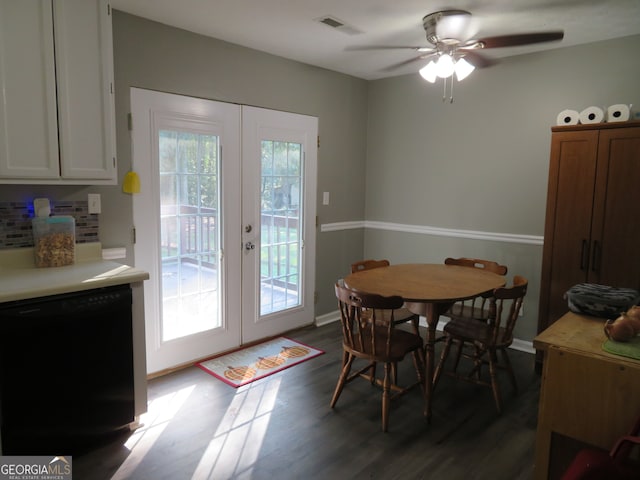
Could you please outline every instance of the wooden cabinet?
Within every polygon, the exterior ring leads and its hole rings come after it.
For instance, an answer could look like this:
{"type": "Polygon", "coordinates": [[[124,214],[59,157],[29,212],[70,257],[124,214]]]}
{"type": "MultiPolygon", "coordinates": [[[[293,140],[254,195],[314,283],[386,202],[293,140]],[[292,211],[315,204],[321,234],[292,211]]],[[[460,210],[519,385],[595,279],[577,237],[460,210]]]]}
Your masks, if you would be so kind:
{"type": "Polygon", "coordinates": [[[538,332],[542,331],[568,311],[564,294],[572,285],[585,282],[640,289],[640,221],[640,123],[618,123],[553,128],[542,266],[538,332]]]}
{"type": "Polygon", "coordinates": [[[596,447],[609,452],[617,439],[627,433],[637,419],[640,402],[640,361],[602,351],[602,344],[606,338],[603,331],[603,319],[579,315],[569,312],[534,339],[534,346],[545,354],[544,368],[541,386],[536,438],[535,479],[559,479],[579,449],[587,446],[596,447]]]}
{"type": "Polygon", "coordinates": [[[0,85],[4,94],[4,101],[0,103],[0,183],[97,184],[117,184],[115,153],[115,139],[111,18],[110,8],[106,0],[23,0],[19,2],[11,0],[0,0],[0,85]]]}

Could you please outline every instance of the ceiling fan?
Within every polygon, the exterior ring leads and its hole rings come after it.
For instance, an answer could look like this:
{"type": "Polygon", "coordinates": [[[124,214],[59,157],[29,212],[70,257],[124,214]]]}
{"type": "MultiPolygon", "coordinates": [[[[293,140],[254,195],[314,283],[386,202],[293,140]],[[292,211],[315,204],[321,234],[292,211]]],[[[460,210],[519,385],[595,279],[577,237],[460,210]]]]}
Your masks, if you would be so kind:
{"type": "Polygon", "coordinates": [[[420,55],[385,68],[386,71],[391,71],[400,67],[417,61],[432,59],[429,63],[420,70],[420,74],[429,82],[434,83],[437,78],[444,78],[446,92],[446,79],[455,75],[459,81],[465,78],[476,68],[482,68],[494,65],[496,61],[483,55],[479,51],[485,49],[519,46],[561,40],[565,33],[561,30],[542,32],[535,32],[487,37],[476,39],[471,38],[477,33],[477,25],[469,11],[453,9],[434,12],[423,17],[423,26],[426,33],[426,39],[432,46],[372,46],[347,48],[351,50],[408,49],[418,51],[420,55]]]}

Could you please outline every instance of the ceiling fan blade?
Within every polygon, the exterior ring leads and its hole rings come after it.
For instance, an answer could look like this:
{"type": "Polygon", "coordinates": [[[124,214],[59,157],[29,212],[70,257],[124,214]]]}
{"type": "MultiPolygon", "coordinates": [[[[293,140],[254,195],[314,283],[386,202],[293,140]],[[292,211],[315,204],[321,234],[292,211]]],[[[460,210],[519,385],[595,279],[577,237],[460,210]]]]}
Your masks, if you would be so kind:
{"type": "Polygon", "coordinates": [[[436,54],[434,53],[427,53],[422,55],[388,66],[381,70],[387,72],[395,70],[403,66],[413,63],[417,61],[424,60],[436,54]]]}
{"type": "Polygon", "coordinates": [[[422,51],[427,52],[434,51],[434,49],[430,47],[420,46],[400,46],[378,45],[369,45],[367,46],[349,46],[345,47],[344,51],[358,51],[381,50],[405,50],[409,49],[417,51],[422,51]]]}
{"type": "Polygon", "coordinates": [[[477,68],[484,68],[492,66],[499,62],[495,60],[487,57],[473,50],[469,50],[462,48],[457,51],[462,53],[465,59],[472,65],[477,68]]]}
{"type": "Polygon", "coordinates": [[[552,31],[550,32],[537,32],[488,37],[482,38],[476,41],[483,45],[483,48],[499,48],[515,46],[519,46],[546,42],[562,40],[564,36],[564,31],[552,31]]]}

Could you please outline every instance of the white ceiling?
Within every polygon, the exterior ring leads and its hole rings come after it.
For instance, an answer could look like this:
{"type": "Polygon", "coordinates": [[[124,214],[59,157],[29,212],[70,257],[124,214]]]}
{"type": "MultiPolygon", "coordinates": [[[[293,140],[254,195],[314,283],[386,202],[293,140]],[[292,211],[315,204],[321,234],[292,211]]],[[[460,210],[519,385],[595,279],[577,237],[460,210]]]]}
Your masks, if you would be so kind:
{"type": "Polygon", "coordinates": [[[478,37],[552,30],[565,30],[563,41],[523,47],[514,47],[486,50],[486,56],[496,58],[640,34],[640,0],[455,0],[443,1],[417,0],[110,0],[113,8],[169,25],[294,60],[370,80],[389,76],[416,72],[422,65],[417,62],[389,72],[385,68],[416,56],[413,50],[345,51],[345,47],[376,45],[428,45],[422,25],[422,16],[435,11],[453,8],[469,10],[479,25],[478,37]],[[352,28],[350,33],[317,22],[328,15],[352,28]]]}

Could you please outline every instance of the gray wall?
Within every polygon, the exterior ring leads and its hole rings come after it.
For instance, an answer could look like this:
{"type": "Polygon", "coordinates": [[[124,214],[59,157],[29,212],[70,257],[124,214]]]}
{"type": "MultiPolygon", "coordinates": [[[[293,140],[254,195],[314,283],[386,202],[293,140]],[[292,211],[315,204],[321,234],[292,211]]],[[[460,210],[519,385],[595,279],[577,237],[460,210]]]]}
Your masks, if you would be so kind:
{"type": "MultiPolygon", "coordinates": [[[[366,220],[507,234],[543,236],[551,127],[560,111],[569,108],[579,111],[591,105],[603,107],[618,103],[631,103],[640,107],[640,56],[640,35],[628,38],[510,58],[489,69],[477,70],[463,82],[455,84],[453,104],[442,102],[442,83],[428,84],[416,74],[370,82],[367,163],[366,220]]],[[[474,256],[496,260],[509,266],[509,275],[520,274],[531,280],[523,318],[517,326],[516,337],[530,341],[536,333],[542,246],[444,237],[421,234],[367,229],[365,236],[365,257],[386,257],[395,262],[422,260],[438,262],[448,256],[474,256]]]]}
{"type": "MultiPolygon", "coordinates": [[[[318,212],[320,224],[367,220],[436,227],[543,236],[550,130],[558,112],[566,108],[580,109],[590,105],[606,106],[615,103],[640,103],[638,52],[640,36],[507,59],[495,67],[475,72],[456,87],[454,104],[441,103],[441,84],[429,85],[415,74],[370,82],[276,57],[115,11],[113,18],[118,157],[120,180],[131,166],[131,144],[125,116],[129,111],[129,87],[133,86],[318,116],[321,141],[318,159],[318,212]],[[322,191],[331,191],[331,206],[321,205],[322,191]]],[[[332,283],[347,272],[350,263],[363,257],[386,257],[394,261],[440,261],[447,256],[475,256],[495,259],[508,265],[511,273],[528,276],[532,285],[518,337],[531,340],[535,332],[541,246],[463,239],[371,229],[318,232],[316,278],[319,297],[316,316],[335,311],[332,283]]],[[[102,193],[101,238],[106,247],[127,246],[128,262],[133,262],[131,197],[121,192],[120,187],[38,187],[0,185],[0,201],[47,196],[56,199],[86,199],[86,192],[102,193]]]]}
{"type": "MultiPolygon", "coordinates": [[[[126,129],[126,114],[129,110],[129,90],[132,86],[310,115],[318,117],[321,146],[318,152],[318,215],[320,223],[363,218],[365,197],[364,176],[366,153],[367,81],[277,57],[156,23],[116,11],[114,17],[114,44],[118,149],[120,168],[123,176],[131,162],[130,138],[126,129]],[[331,204],[323,207],[321,196],[323,191],[331,191],[331,204]]],[[[316,310],[320,313],[335,309],[335,297],[332,291],[332,283],[349,257],[361,258],[363,250],[362,232],[352,231],[344,234],[341,239],[318,237],[316,275],[319,304],[316,310]]],[[[118,229],[120,239],[128,239],[127,229],[132,225],[131,201],[125,197],[126,203],[116,218],[105,219],[105,228],[118,229]]],[[[133,250],[129,244],[129,256],[133,250]]]]}

